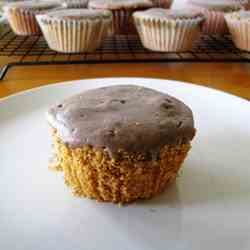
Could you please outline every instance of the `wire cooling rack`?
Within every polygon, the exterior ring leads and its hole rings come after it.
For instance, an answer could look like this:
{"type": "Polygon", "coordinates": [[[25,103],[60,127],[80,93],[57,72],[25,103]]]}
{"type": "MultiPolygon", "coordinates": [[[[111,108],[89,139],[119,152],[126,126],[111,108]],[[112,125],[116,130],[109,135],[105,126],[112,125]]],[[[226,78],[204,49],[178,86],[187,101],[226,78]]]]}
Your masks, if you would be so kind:
{"type": "Polygon", "coordinates": [[[0,72],[0,80],[2,80],[10,68],[14,66],[44,65],[69,64],[120,63],[132,63],[163,62],[167,63],[174,62],[176,63],[181,62],[240,62],[250,63],[250,53],[238,50],[233,44],[229,35],[221,36],[212,35],[214,36],[203,35],[194,45],[193,49],[189,51],[178,53],[167,53],[155,52],[145,49],[137,36],[122,35],[110,37],[105,40],[101,48],[91,53],[64,54],[55,52],[48,47],[46,42],[42,36],[29,36],[25,37],[21,36],[17,36],[10,31],[7,31],[0,36],[0,56],[7,56],[9,63],[3,66],[0,72]]]}

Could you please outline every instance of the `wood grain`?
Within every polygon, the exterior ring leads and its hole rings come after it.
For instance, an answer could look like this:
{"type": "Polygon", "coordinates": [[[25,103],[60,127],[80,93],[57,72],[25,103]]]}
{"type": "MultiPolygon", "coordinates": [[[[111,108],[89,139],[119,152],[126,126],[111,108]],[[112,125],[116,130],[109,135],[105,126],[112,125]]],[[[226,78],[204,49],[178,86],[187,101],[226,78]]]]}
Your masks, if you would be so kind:
{"type": "MultiPolygon", "coordinates": [[[[183,81],[205,86],[221,90],[250,100],[250,64],[244,64],[206,63],[152,63],[148,64],[110,64],[88,65],[74,65],[52,66],[22,66],[12,68],[4,80],[0,82],[0,97],[4,97],[24,90],[48,84],[80,79],[108,77],[146,77],[168,79],[183,81]]],[[[3,65],[8,59],[0,56],[0,65],[3,65]]]]}

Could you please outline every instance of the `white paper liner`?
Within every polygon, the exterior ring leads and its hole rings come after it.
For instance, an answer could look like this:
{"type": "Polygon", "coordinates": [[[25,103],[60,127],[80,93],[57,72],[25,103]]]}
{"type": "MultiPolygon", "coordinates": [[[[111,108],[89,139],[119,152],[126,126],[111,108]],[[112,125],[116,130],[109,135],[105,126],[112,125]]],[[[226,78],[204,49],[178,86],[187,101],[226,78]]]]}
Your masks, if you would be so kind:
{"type": "Polygon", "coordinates": [[[84,20],[66,20],[50,19],[38,14],[37,19],[45,38],[48,44],[51,49],[60,52],[67,53],[90,52],[100,47],[103,41],[106,36],[111,25],[111,18],[91,20],[86,19],[84,20]]]}
{"type": "Polygon", "coordinates": [[[14,33],[15,33],[18,35],[33,35],[40,34],[40,29],[35,17],[35,13],[28,10],[17,9],[13,10],[11,9],[7,11],[7,15],[8,21],[14,33]]]}
{"type": "Polygon", "coordinates": [[[239,20],[231,18],[226,15],[225,18],[230,32],[232,36],[232,39],[236,47],[242,50],[250,51],[250,22],[247,20],[239,20]]]}
{"type": "Polygon", "coordinates": [[[171,52],[177,52],[186,51],[191,49],[194,41],[198,39],[201,32],[200,24],[202,19],[199,18],[190,20],[180,20],[182,19],[174,20],[160,20],[145,18],[141,18],[135,17],[135,23],[140,37],[142,42],[143,46],[149,49],[154,51],[171,52]]]}

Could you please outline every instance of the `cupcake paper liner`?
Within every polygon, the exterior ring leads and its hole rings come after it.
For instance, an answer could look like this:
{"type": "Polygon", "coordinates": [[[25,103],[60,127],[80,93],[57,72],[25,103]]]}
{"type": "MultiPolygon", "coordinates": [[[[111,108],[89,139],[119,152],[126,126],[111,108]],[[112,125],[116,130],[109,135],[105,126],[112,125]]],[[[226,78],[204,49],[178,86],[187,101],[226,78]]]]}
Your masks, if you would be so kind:
{"type": "Polygon", "coordinates": [[[247,20],[241,20],[233,19],[229,17],[225,16],[226,21],[230,32],[232,36],[232,39],[237,48],[248,51],[250,51],[250,22],[247,20]]]}
{"type": "Polygon", "coordinates": [[[40,30],[40,29],[35,17],[34,11],[32,11],[32,12],[28,10],[17,9],[15,10],[9,10],[7,13],[7,17],[10,25],[14,33],[15,33],[18,35],[36,35],[41,33],[40,30]]]}
{"type": "Polygon", "coordinates": [[[89,52],[93,51],[100,46],[103,40],[106,36],[108,32],[109,28],[111,24],[111,19],[104,20],[67,20],[47,19],[42,16],[37,16],[38,21],[45,38],[50,48],[59,52],[68,53],[89,52]]]}
{"type": "Polygon", "coordinates": [[[172,1],[173,0],[152,0],[152,1],[154,5],[154,7],[165,8],[167,9],[171,7],[172,1]]]}
{"type": "Polygon", "coordinates": [[[160,20],[152,19],[136,18],[135,16],[135,23],[142,42],[143,46],[151,50],[156,51],[169,52],[186,51],[192,49],[193,42],[199,38],[200,32],[200,27],[201,19],[183,20],[180,19],[176,20],[160,20]]]}
{"type": "Polygon", "coordinates": [[[133,22],[133,16],[132,18],[133,11],[129,10],[121,9],[117,10],[112,10],[113,21],[112,22],[112,33],[117,34],[127,34],[129,33],[134,34],[136,33],[136,29],[133,22]]]}
{"type": "MultiPolygon", "coordinates": [[[[140,10],[144,10],[148,8],[124,9],[125,8],[121,9],[114,9],[110,10],[112,13],[112,30],[110,30],[109,34],[112,35],[117,34],[115,35],[129,34],[133,35],[137,34],[137,31],[134,22],[133,18],[133,14],[134,12],[140,10]]],[[[94,9],[96,8],[91,8],[94,9]]]]}
{"type": "Polygon", "coordinates": [[[206,19],[206,20],[204,23],[202,31],[205,33],[214,34],[223,34],[228,33],[228,30],[224,16],[224,13],[219,11],[202,10],[201,12],[203,13],[206,19]]]}
{"type": "MultiPolygon", "coordinates": [[[[188,2],[188,6],[192,9],[196,11],[198,11],[204,15],[205,19],[205,21],[202,28],[202,32],[208,34],[226,34],[229,32],[227,26],[225,19],[225,12],[217,10],[209,10],[203,7],[201,7],[191,4],[193,3],[188,2]]],[[[237,11],[232,9],[231,13],[232,12],[237,11]]],[[[243,10],[243,5],[242,8],[243,10]]]]}

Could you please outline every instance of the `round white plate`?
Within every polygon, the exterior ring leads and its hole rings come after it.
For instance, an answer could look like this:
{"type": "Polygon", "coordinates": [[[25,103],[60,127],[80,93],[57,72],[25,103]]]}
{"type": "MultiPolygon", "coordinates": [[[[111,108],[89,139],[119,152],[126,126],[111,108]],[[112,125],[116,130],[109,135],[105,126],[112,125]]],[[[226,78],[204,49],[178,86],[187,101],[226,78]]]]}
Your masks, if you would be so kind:
{"type": "Polygon", "coordinates": [[[84,80],[48,86],[29,91],[4,99],[0,103],[0,250],[45,250],[76,250],[80,249],[93,250],[167,250],[215,250],[250,250],[250,102],[218,91],[179,82],[151,79],[122,78],[112,79],[84,80]],[[49,132],[44,113],[50,105],[66,97],[90,88],[115,84],[135,84],[147,86],[171,94],[182,100],[192,108],[196,122],[197,134],[193,142],[193,147],[183,166],[183,170],[177,180],[165,193],[150,201],[139,202],[123,207],[73,197],[70,192],[64,185],[62,175],[48,170],[47,165],[51,150],[49,132]]]}

